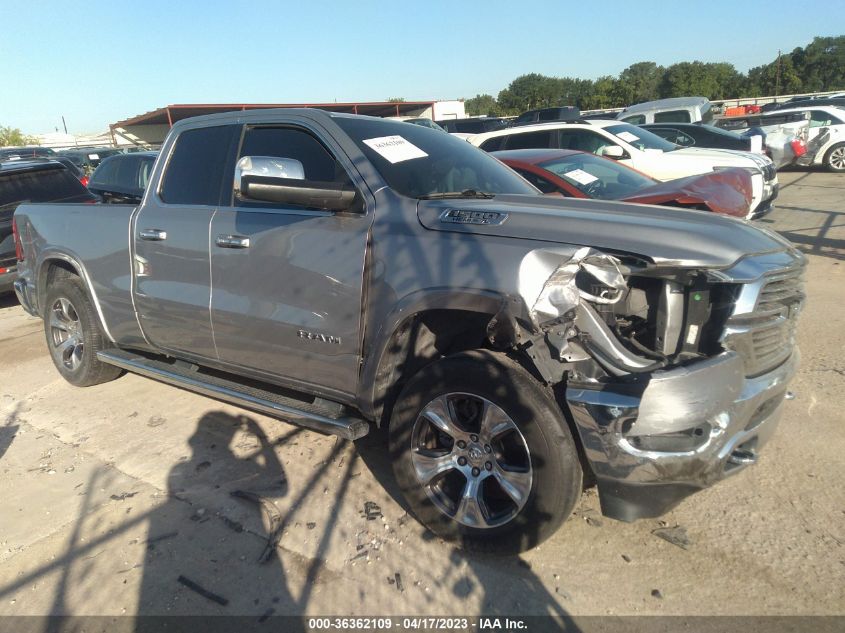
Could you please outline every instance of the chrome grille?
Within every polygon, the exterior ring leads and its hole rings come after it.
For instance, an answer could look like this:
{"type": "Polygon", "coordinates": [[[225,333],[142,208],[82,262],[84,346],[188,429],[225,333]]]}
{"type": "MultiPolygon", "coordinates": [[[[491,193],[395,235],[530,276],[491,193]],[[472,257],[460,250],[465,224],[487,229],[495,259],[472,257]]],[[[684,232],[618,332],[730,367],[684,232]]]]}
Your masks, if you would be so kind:
{"type": "Polygon", "coordinates": [[[752,310],[734,315],[729,320],[723,339],[726,346],[738,352],[744,359],[746,376],[752,377],[768,372],[787,360],[792,353],[795,343],[798,316],[804,303],[804,265],[800,264],[790,269],[771,274],[756,282],[744,285],[742,294],[755,293],[757,298],[741,297],[738,303],[753,306],[752,310]]]}

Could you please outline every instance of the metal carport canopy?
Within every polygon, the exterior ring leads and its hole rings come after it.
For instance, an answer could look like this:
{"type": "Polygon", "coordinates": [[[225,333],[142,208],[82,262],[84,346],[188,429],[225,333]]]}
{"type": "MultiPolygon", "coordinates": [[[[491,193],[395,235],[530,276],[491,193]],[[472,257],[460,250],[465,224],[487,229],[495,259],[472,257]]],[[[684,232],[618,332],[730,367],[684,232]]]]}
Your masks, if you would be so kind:
{"type": "Polygon", "coordinates": [[[389,116],[422,116],[428,109],[429,115],[433,111],[434,101],[416,101],[412,102],[370,102],[336,103],[268,104],[173,104],[111,124],[110,129],[113,136],[117,134],[137,144],[157,145],[162,143],[170,128],[175,122],[191,117],[225,112],[272,108],[318,108],[331,111],[382,117],[389,116]]]}

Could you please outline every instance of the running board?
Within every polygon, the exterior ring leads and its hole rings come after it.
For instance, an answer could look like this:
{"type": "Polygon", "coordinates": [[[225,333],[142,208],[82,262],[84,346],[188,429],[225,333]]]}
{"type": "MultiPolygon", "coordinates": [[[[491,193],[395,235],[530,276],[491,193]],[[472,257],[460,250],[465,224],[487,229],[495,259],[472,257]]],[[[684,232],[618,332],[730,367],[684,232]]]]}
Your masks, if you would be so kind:
{"type": "Polygon", "coordinates": [[[319,432],[338,436],[352,441],[365,436],[369,431],[370,425],[363,419],[349,416],[335,417],[336,407],[321,406],[321,399],[313,403],[279,394],[269,390],[244,384],[215,375],[211,375],[194,370],[188,365],[176,365],[146,357],[126,350],[112,349],[98,352],[96,357],[103,362],[172,385],[287,421],[319,432]]]}

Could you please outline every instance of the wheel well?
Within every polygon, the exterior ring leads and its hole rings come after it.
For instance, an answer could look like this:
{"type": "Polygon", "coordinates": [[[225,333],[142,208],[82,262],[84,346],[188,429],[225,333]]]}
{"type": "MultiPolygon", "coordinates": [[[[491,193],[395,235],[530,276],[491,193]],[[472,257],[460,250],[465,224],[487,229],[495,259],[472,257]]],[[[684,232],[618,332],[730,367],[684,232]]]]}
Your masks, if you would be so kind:
{"type": "MultiPolygon", "coordinates": [[[[476,349],[492,349],[488,339],[487,327],[494,315],[485,313],[460,310],[430,310],[415,314],[407,319],[396,329],[387,346],[376,376],[375,420],[379,427],[386,427],[391,417],[394,405],[405,384],[423,367],[441,358],[465,351],[476,349]]],[[[563,382],[550,388],[550,394],[562,411],[563,418],[573,436],[585,478],[584,488],[593,486],[595,481],[591,466],[586,456],[579,432],[568,408],[565,397],[566,384],[563,382]]],[[[539,382],[543,381],[536,368],[525,354],[509,354],[510,358],[522,366],[539,382]]]]}
{"type": "Polygon", "coordinates": [[[53,259],[44,263],[41,270],[40,281],[38,285],[40,302],[42,311],[47,308],[43,306],[48,287],[57,279],[64,277],[81,277],[76,268],[70,263],[64,260],[58,259],[53,259]]]}
{"type": "Polygon", "coordinates": [[[396,329],[387,345],[376,376],[375,397],[375,416],[377,424],[386,426],[399,393],[410,378],[425,366],[439,359],[456,353],[486,346],[486,328],[493,315],[463,310],[440,310],[434,309],[415,314],[407,319],[396,329]]]}
{"type": "Polygon", "coordinates": [[[79,276],[78,271],[68,262],[64,260],[52,260],[47,263],[47,267],[45,281],[48,284],[58,277],[67,276],[79,276]]]}

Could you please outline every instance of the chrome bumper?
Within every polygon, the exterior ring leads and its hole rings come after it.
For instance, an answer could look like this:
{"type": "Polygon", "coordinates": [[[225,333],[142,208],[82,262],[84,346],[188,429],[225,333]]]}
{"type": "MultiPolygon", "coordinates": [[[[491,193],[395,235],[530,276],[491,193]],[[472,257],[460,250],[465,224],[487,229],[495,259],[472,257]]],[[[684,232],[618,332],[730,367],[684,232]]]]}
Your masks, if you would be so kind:
{"type": "Polygon", "coordinates": [[[801,356],[796,348],[790,358],[774,370],[754,378],[744,378],[742,358],[732,351],[683,367],[651,374],[645,385],[606,385],[600,390],[587,387],[568,386],[566,398],[580,434],[586,455],[596,475],[602,510],[606,516],[626,521],[657,516],[668,511],[686,497],[755,462],[760,448],[770,439],[779,420],[788,383],[797,371],[801,356]]]}

